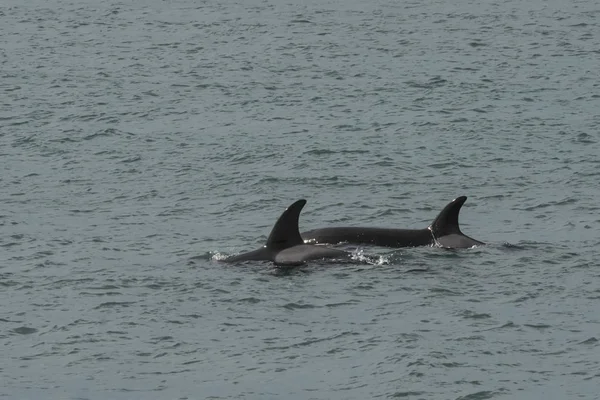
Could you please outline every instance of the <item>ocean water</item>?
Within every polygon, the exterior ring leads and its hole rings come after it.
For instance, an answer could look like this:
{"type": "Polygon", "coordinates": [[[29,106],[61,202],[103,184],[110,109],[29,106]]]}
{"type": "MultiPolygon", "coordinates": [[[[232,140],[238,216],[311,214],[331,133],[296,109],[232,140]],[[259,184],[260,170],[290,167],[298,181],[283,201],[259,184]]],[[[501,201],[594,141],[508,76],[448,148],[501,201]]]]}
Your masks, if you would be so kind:
{"type": "Polygon", "coordinates": [[[600,187],[600,31],[598,3],[591,1],[422,2],[360,1],[104,1],[35,0],[0,4],[0,352],[0,397],[12,399],[461,399],[600,399],[600,187]],[[308,200],[300,221],[302,231],[335,224],[423,229],[448,202],[459,195],[469,196],[459,219],[464,233],[489,244],[469,250],[353,248],[355,264],[315,263],[283,271],[268,263],[222,264],[220,258],[262,246],[279,213],[300,197],[308,200]]]}

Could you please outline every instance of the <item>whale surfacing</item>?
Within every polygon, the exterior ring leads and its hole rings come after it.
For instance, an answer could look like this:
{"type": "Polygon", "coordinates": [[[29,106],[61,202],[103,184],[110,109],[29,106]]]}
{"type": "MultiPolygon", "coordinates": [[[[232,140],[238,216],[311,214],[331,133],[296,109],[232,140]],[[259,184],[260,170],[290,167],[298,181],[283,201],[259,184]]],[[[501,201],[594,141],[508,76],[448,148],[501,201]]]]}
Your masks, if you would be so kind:
{"type": "Polygon", "coordinates": [[[299,214],[307,201],[302,199],[297,201],[291,205],[284,211],[275,224],[264,246],[256,250],[229,257],[222,262],[233,263],[248,261],[273,261],[276,265],[287,266],[300,265],[308,261],[323,259],[350,259],[350,253],[341,250],[329,248],[312,244],[305,244],[299,232],[299,214]]]}
{"type": "Polygon", "coordinates": [[[302,233],[302,237],[307,243],[330,244],[346,243],[353,244],[371,245],[396,248],[423,246],[437,246],[445,248],[467,248],[486,244],[462,234],[458,222],[459,212],[468,197],[462,195],[449,203],[439,214],[429,227],[422,229],[400,229],[365,227],[333,227],[316,229],[302,233]]]}

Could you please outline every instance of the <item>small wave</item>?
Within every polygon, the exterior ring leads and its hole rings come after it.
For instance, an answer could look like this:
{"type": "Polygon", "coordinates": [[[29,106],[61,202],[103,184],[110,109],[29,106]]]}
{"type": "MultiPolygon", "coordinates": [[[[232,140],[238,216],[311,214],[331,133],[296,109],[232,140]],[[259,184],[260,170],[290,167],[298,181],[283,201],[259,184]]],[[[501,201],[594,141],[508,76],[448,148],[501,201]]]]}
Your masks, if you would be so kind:
{"type": "Polygon", "coordinates": [[[438,76],[435,77],[431,78],[429,81],[425,82],[420,82],[413,80],[408,81],[404,82],[404,83],[410,87],[415,88],[427,89],[431,89],[445,85],[448,81],[438,76]]]}
{"type": "Polygon", "coordinates": [[[246,298],[241,298],[236,300],[237,303],[244,303],[255,304],[260,302],[261,300],[255,297],[244,297],[246,298]]]}
{"type": "Polygon", "coordinates": [[[293,348],[298,348],[308,346],[319,343],[324,342],[335,340],[343,337],[348,336],[359,335],[354,332],[347,331],[343,332],[331,336],[318,338],[319,337],[313,337],[301,342],[291,344],[284,346],[270,347],[266,350],[285,350],[293,348]]]}
{"type": "Polygon", "coordinates": [[[495,327],[483,330],[486,331],[490,331],[503,329],[510,328],[516,328],[519,326],[511,321],[508,321],[508,322],[500,326],[495,327]]]}
{"type": "Polygon", "coordinates": [[[23,326],[24,327],[21,327],[13,329],[13,332],[20,334],[25,335],[31,334],[37,332],[37,329],[23,326]]]}
{"type": "Polygon", "coordinates": [[[126,132],[123,132],[119,130],[112,128],[106,128],[108,129],[103,129],[90,134],[83,137],[82,139],[85,140],[91,140],[97,138],[103,137],[118,136],[125,134],[126,135],[134,136],[134,134],[126,132]]]}
{"type": "Polygon", "coordinates": [[[430,289],[430,292],[437,294],[441,294],[445,296],[458,296],[462,294],[462,293],[455,291],[450,290],[445,288],[438,287],[434,287],[430,289]]]}
{"type": "Polygon", "coordinates": [[[405,392],[397,392],[393,394],[390,395],[391,398],[411,398],[415,396],[421,396],[425,394],[426,394],[426,392],[418,391],[409,391],[405,392]]]}
{"type": "Polygon", "coordinates": [[[347,150],[342,150],[320,149],[312,149],[304,152],[304,155],[317,155],[340,154],[365,154],[369,153],[369,150],[365,149],[347,150]]]}
{"type": "Polygon", "coordinates": [[[458,314],[461,316],[467,319],[484,319],[491,318],[491,315],[487,313],[477,313],[469,310],[465,310],[462,312],[458,314]]]}
{"type": "MultiPolygon", "coordinates": [[[[507,250],[511,250],[515,251],[520,250],[525,250],[531,247],[525,244],[514,244],[506,242],[505,242],[501,244],[500,247],[507,250]]],[[[533,242],[531,242],[527,244],[533,244],[533,242]]]]}
{"type": "Polygon", "coordinates": [[[548,329],[546,328],[551,328],[551,325],[545,324],[524,324],[524,326],[532,328],[539,330],[548,329]]]}
{"type": "Polygon", "coordinates": [[[484,400],[493,398],[495,395],[495,393],[491,391],[481,391],[474,393],[463,396],[458,397],[456,400],[484,400]]]}
{"type": "Polygon", "coordinates": [[[592,337],[584,341],[580,342],[580,344],[596,344],[598,341],[599,340],[594,337],[592,337]]]}
{"type": "Polygon", "coordinates": [[[141,160],[141,156],[137,155],[139,156],[134,156],[123,159],[118,162],[122,163],[133,163],[141,160]]]}
{"type": "Polygon", "coordinates": [[[133,304],[135,304],[135,302],[104,302],[106,303],[102,303],[94,308],[95,309],[109,308],[118,307],[128,307],[133,304]]]}
{"type": "Polygon", "coordinates": [[[309,309],[316,308],[319,307],[311,304],[289,303],[288,303],[283,306],[283,307],[287,309],[309,309]]]}

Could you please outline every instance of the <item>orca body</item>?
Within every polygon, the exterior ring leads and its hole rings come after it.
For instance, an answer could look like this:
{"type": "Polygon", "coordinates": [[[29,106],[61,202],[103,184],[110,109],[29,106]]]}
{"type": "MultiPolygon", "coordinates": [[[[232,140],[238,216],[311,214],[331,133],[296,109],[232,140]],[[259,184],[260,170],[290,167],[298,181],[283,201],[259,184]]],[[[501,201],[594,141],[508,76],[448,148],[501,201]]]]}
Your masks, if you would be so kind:
{"type": "Polygon", "coordinates": [[[394,248],[424,246],[437,246],[445,248],[467,248],[486,244],[462,234],[458,221],[459,212],[466,200],[467,196],[461,196],[449,203],[440,213],[430,226],[424,229],[398,229],[363,227],[336,227],[316,229],[302,233],[302,237],[307,243],[330,244],[344,243],[381,246],[394,248]]]}
{"type": "Polygon", "coordinates": [[[299,232],[299,216],[302,209],[306,203],[306,200],[298,200],[286,209],[279,218],[275,224],[264,246],[256,250],[229,257],[222,261],[230,263],[249,261],[271,261],[278,265],[287,266],[301,265],[307,261],[323,259],[350,259],[350,253],[341,250],[329,248],[312,244],[305,244],[299,232]]]}

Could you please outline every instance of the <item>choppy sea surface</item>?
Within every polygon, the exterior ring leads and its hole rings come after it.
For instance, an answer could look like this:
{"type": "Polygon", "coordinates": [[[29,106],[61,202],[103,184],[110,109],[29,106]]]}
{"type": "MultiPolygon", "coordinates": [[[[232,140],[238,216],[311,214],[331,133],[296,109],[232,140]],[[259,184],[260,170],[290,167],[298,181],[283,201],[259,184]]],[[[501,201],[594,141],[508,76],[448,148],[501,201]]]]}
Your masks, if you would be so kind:
{"type": "Polygon", "coordinates": [[[595,1],[418,2],[383,1],[103,1],[3,1],[0,14],[0,397],[15,399],[518,399],[598,399],[600,395],[600,72],[600,9],[595,1]],[[222,264],[220,258],[261,247],[278,215],[296,199],[308,199],[300,221],[302,231],[335,224],[407,228],[425,228],[448,201],[461,195],[469,196],[460,217],[463,232],[489,245],[455,252],[431,247],[400,249],[354,247],[356,264],[314,263],[284,271],[268,263],[222,264]]]}

